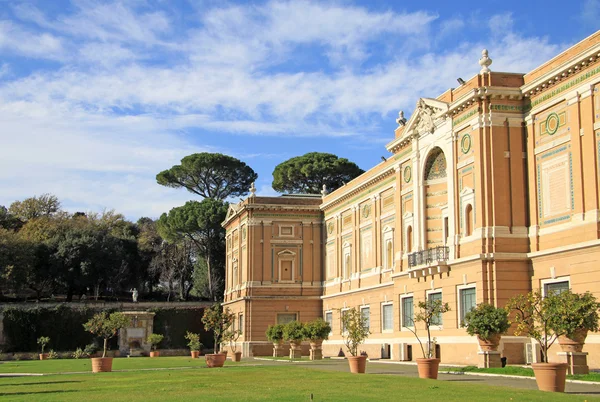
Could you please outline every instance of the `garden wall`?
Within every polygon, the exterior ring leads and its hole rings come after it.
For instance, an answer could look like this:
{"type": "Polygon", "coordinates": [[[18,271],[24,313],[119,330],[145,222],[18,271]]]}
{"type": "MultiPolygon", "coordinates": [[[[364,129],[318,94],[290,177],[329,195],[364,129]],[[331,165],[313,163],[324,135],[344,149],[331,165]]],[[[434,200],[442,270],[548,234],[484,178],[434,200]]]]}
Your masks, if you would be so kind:
{"type": "MultiPolygon", "coordinates": [[[[174,303],[147,302],[141,303],[42,303],[0,304],[0,351],[9,352],[38,352],[37,337],[46,336],[51,338],[50,344],[45,348],[60,351],[72,351],[94,342],[95,337],[83,329],[83,325],[93,314],[103,311],[111,312],[118,311],[151,311],[156,313],[154,320],[154,332],[162,334],[166,337],[159,347],[166,349],[185,349],[187,344],[184,336],[187,330],[200,333],[202,342],[206,348],[213,348],[212,334],[204,331],[201,319],[205,307],[209,307],[211,303],[197,302],[180,302],[174,303]]],[[[112,338],[111,349],[117,349],[118,338],[112,338]]]]}

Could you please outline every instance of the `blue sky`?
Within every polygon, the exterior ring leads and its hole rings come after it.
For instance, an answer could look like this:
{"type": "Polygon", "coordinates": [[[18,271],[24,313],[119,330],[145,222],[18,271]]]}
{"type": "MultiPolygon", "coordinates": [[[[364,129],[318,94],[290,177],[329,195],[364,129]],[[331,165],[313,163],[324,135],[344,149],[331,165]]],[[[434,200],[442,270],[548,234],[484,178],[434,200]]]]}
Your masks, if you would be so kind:
{"type": "Polygon", "coordinates": [[[398,110],[404,110],[408,118],[420,96],[433,97],[456,85],[456,77],[467,79],[477,73],[480,50],[488,47],[494,71],[526,72],[594,32],[600,19],[600,0],[571,1],[565,13],[564,1],[334,1],[261,1],[251,2],[148,0],[101,1],[87,0],[0,1],[0,205],[47,192],[57,195],[69,211],[96,211],[113,208],[134,220],[141,216],[154,217],[193,198],[193,194],[156,185],[155,174],[177,163],[182,157],[195,152],[223,152],[243,160],[259,173],[258,194],[275,194],[270,187],[273,167],[286,159],[312,151],[331,152],[354,161],[365,170],[380,162],[380,157],[388,155],[384,145],[392,139],[398,110]]]}

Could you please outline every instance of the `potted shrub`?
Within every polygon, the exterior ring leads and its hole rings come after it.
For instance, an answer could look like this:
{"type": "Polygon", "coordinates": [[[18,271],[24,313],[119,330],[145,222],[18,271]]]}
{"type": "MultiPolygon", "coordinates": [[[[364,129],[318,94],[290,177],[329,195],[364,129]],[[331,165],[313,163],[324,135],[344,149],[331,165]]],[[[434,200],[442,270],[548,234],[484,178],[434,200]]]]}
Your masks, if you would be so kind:
{"type": "Polygon", "coordinates": [[[160,344],[164,338],[165,337],[161,334],[160,334],[153,333],[148,336],[147,341],[147,342],[151,344],[152,349],[150,353],[150,357],[159,357],[161,353],[157,350],[158,344],[160,344]]]}
{"type": "Polygon", "coordinates": [[[588,331],[596,332],[599,328],[599,317],[598,313],[600,306],[595,297],[589,292],[582,294],[573,293],[570,291],[564,291],[548,301],[552,304],[552,309],[555,313],[550,318],[550,325],[563,334],[558,337],[559,344],[564,352],[582,352],[583,347],[588,331]]]}
{"type": "Polygon", "coordinates": [[[508,312],[503,308],[498,308],[490,304],[482,303],[465,315],[465,324],[467,333],[472,336],[477,336],[480,346],[482,351],[497,351],[498,346],[500,341],[501,335],[506,333],[510,326],[508,319],[508,312]]]}
{"type": "Polygon", "coordinates": [[[415,314],[413,320],[415,323],[419,322],[423,323],[427,332],[427,344],[424,345],[417,333],[416,325],[414,328],[407,327],[415,336],[420,345],[423,356],[423,358],[416,358],[420,378],[437,379],[440,360],[436,357],[435,350],[436,341],[431,335],[431,327],[439,316],[451,310],[448,303],[444,303],[440,300],[428,300],[417,303],[419,311],[415,314]]]}
{"type": "Polygon", "coordinates": [[[222,337],[225,332],[233,323],[235,315],[227,308],[223,309],[219,303],[215,303],[209,308],[205,310],[202,319],[206,331],[213,331],[214,341],[214,353],[205,356],[207,366],[211,368],[214,367],[222,367],[226,359],[226,354],[218,353],[219,352],[218,348],[222,340],[222,337]]]}
{"type": "Polygon", "coordinates": [[[112,371],[112,357],[106,357],[106,355],[108,344],[108,340],[112,338],[118,334],[119,330],[125,327],[129,324],[129,318],[120,312],[115,312],[109,315],[105,311],[94,315],[90,320],[83,325],[85,330],[104,339],[102,357],[96,358],[92,358],[92,370],[94,373],[101,372],[108,372],[112,371]]]}
{"type": "Polygon", "coordinates": [[[194,358],[198,358],[203,345],[200,341],[200,337],[199,334],[194,333],[187,331],[185,337],[186,340],[188,340],[188,346],[190,349],[191,357],[194,358]]]}
{"type": "Polygon", "coordinates": [[[231,351],[233,355],[231,360],[237,362],[241,361],[241,357],[242,353],[241,351],[237,351],[237,341],[242,333],[237,330],[228,330],[223,335],[223,341],[228,343],[230,347],[231,351]]]}
{"type": "Polygon", "coordinates": [[[564,392],[566,377],[567,363],[548,363],[548,350],[559,337],[565,333],[564,329],[554,325],[557,317],[553,317],[561,312],[558,306],[560,302],[559,295],[553,294],[543,297],[540,290],[523,295],[518,295],[509,300],[506,310],[514,312],[510,322],[516,324],[515,335],[525,334],[534,339],[540,344],[542,362],[532,364],[538,388],[543,391],[564,392]]]}
{"type": "Polygon", "coordinates": [[[44,349],[46,345],[50,342],[50,339],[51,338],[42,336],[43,337],[41,337],[37,339],[37,344],[40,345],[41,349],[41,353],[39,355],[39,359],[42,360],[46,360],[48,356],[44,353],[44,349]]]}
{"type": "Polygon", "coordinates": [[[325,321],[321,318],[317,318],[317,319],[309,322],[304,325],[305,339],[309,339],[311,348],[310,359],[313,360],[318,360],[322,359],[322,349],[321,349],[323,340],[327,340],[331,331],[331,326],[325,321]]]}
{"type": "Polygon", "coordinates": [[[366,369],[366,362],[367,356],[359,353],[358,347],[366,340],[370,333],[365,319],[361,312],[355,308],[351,308],[351,309],[340,311],[342,324],[342,330],[341,334],[344,339],[344,343],[351,355],[347,357],[351,373],[365,373],[366,369]]]}
{"type": "Polygon", "coordinates": [[[281,349],[283,342],[283,332],[284,324],[274,324],[276,325],[271,325],[267,328],[266,335],[268,340],[273,343],[273,357],[281,357],[282,355],[281,349]]]}
{"type": "Polygon", "coordinates": [[[301,344],[304,339],[305,335],[304,330],[304,326],[301,322],[297,321],[291,321],[284,326],[283,331],[284,340],[290,342],[290,359],[301,358],[302,355],[301,344]]]}

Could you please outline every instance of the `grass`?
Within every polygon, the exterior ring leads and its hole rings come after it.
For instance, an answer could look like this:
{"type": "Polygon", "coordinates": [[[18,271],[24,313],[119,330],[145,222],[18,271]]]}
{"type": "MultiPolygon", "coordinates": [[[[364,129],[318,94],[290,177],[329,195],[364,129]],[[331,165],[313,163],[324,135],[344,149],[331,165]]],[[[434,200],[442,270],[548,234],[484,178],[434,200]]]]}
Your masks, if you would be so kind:
{"type": "MultiPolygon", "coordinates": [[[[534,373],[532,369],[518,366],[507,366],[503,368],[479,368],[475,366],[467,366],[465,367],[445,367],[441,370],[445,371],[468,372],[474,372],[494,374],[499,374],[521,376],[534,377],[534,373]]],[[[600,382],[600,373],[591,373],[586,375],[568,375],[567,378],[569,379],[594,382],[600,382]]]]}
{"type": "MultiPolygon", "coordinates": [[[[386,374],[353,375],[347,372],[325,371],[314,366],[278,364],[267,362],[264,366],[236,364],[228,361],[223,369],[206,369],[202,359],[172,358],[157,358],[115,359],[115,368],[127,368],[133,371],[93,374],[51,374],[40,377],[18,377],[0,378],[0,399],[19,400],[31,399],[49,401],[135,401],[150,400],[173,401],[199,399],[203,400],[252,401],[272,400],[283,401],[309,401],[312,393],[315,401],[359,401],[400,399],[405,400],[432,400],[457,401],[471,400],[500,401],[554,401],[590,399],[589,396],[545,393],[538,391],[499,387],[456,381],[436,381],[386,374]],[[198,368],[191,369],[148,371],[134,371],[156,363],[173,368],[188,364],[198,368]]],[[[82,367],[82,361],[74,360],[18,362],[20,371],[27,369],[33,372],[49,371],[50,369],[76,371],[72,366],[82,367]]],[[[16,366],[11,362],[0,364],[3,371],[16,366]]]]}

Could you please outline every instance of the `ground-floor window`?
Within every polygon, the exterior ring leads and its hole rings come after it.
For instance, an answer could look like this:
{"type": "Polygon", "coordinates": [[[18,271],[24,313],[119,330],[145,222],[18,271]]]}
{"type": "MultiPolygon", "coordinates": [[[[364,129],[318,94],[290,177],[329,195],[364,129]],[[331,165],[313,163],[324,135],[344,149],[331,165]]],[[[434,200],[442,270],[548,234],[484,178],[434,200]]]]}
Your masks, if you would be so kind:
{"type": "Polygon", "coordinates": [[[393,306],[392,302],[387,304],[383,304],[382,307],[382,331],[392,331],[393,329],[393,306]]]}
{"type": "Polygon", "coordinates": [[[407,297],[401,297],[401,323],[402,327],[414,327],[414,310],[413,299],[412,295],[407,297]]]}
{"type": "Polygon", "coordinates": [[[333,330],[333,320],[332,313],[333,312],[329,311],[325,313],[325,320],[330,326],[333,330]]]}
{"type": "Polygon", "coordinates": [[[476,291],[475,287],[465,288],[459,289],[459,326],[462,327],[464,326],[464,320],[467,313],[476,307],[476,291]]]}
{"type": "Polygon", "coordinates": [[[552,294],[559,294],[570,289],[570,285],[569,280],[561,280],[563,281],[549,282],[544,284],[544,295],[546,296],[552,294]]]}
{"type": "Polygon", "coordinates": [[[240,314],[238,320],[238,330],[240,334],[243,334],[244,330],[244,315],[242,314],[240,314]]]}
{"type": "MultiPolygon", "coordinates": [[[[431,303],[437,300],[442,301],[442,292],[433,292],[428,294],[428,302],[431,303]]],[[[442,314],[438,314],[434,316],[433,316],[431,320],[431,325],[437,326],[441,326],[443,322],[442,318],[442,314]]]]}
{"type": "Polygon", "coordinates": [[[361,307],[361,314],[364,321],[364,324],[365,328],[369,329],[370,327],[370,307],[366,306],[368,307],[361,307]]]}
{"type": "Polygon", "coordinates": [[[277,315],[277,324],[286,324],[292,321],[296,321],[297,319],[297,314],[295,313],[280,313],[278,314],[277,315]]]}

